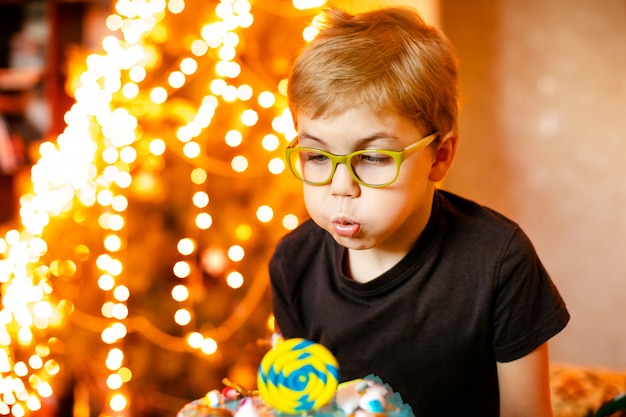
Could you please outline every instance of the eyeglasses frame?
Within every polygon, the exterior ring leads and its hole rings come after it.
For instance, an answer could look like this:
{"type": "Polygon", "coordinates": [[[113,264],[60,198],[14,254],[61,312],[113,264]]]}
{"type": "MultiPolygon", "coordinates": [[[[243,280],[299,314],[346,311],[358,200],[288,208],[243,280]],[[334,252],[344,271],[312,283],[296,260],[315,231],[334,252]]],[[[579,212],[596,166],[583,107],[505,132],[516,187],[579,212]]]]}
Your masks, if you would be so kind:
{"type": "Polygon", "coordinates": [[[288,167],[294,176],[300,181],[309,185],[318,186],[329,184],[333,178],[338,164],[345,164],[351,176],[358,184],[372,188],[380,188],[390,185],[398,179],[401,164],[410,156],[419,150],[428,146],[439,136],[439,132],[435,132],[422,138],[416,142],[399,151],[384,150],[376,149],[367,149],[355,151],[344,155],[337,155],[320,149],[308,147],[296,147],[299,137],[298,135],[285,149],[285,155],[288,167]],[[380,153],[392,157],[396,164],[396,175],[392,180],[385,183],[372,185],[364,182],[358,178],[351,165],[350,161],[355,156],[373,152],[380,153]],[[293,167],[290,159],[291,154],[296,151],[309,151],[321,154],[329,158],[332,163],[332,169],[328,179],[324,181],[318,182],[308,181],[298,175],[293,167]]]}

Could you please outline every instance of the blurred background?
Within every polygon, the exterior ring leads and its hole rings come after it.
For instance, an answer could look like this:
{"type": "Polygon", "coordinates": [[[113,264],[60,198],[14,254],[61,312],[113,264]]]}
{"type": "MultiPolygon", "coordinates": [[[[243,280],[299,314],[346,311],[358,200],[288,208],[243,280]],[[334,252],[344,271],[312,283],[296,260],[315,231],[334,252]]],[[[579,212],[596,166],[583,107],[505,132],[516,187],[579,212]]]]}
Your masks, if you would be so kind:
{"type": "MultiPolygon", "coordinates": [[[[267,262],[278,239],[306,218],[298,185],[284,170],[281,151],[295,133],[286,109],[285,80],[294,56],[315,32],[311,24],[325,1],[163,0],[0,0],[0,277],[2,305],[0,312],[0,415],[71,416],[171,416],[186,403],[221,385],[224,376],[246,387],[254,387],[258,362],[269,346],[273,328],[267,278],[267,262]]],[[[412,5],[448,35],[458,52],[461,75],[461,147],[451,174],[442,187],[490,206],[519,222],[529,235],[572,312],[572,322],[551,344],[552,361],[626,369],[626,332],[621,322],[626,315],[626,163],[626,4],[623,0],[587,1],[496,0],[344,1],[331,3],[355,12],[390,4],[412,5]]]]}

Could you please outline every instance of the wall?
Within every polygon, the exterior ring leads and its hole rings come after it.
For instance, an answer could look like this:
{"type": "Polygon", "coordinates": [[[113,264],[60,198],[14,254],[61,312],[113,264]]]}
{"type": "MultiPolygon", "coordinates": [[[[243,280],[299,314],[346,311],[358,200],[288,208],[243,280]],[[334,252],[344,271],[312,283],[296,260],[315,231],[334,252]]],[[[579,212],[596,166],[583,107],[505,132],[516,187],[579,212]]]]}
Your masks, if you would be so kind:
{"type": "Polygon", "coordinates": [[[553,340],[551,351],[553,360],[626,368],[626,178],[626,2],[622,0],[587,1],[583,0],[528,0],[523,2],[511,0],[470,2],[463,0],[442,0],[440,8],[442,26],[456,47],[460,58],[463,107],[460,121],[461,147],[453,169],[445,184],[446,188],[489,205],[519,222],[529,235],[565,299],[572,315],[568,328],[553,340]]]}
{"type": "Polygon", "coordinates": [[[407,6],[413,7],[419,11],[423,19],[430,24],[439,25],[440,4],[439,0],[336,0],[328,2],[338,7],[344,8],[352,13],[356,13],[364,11],[392,5],[407,6]]]}

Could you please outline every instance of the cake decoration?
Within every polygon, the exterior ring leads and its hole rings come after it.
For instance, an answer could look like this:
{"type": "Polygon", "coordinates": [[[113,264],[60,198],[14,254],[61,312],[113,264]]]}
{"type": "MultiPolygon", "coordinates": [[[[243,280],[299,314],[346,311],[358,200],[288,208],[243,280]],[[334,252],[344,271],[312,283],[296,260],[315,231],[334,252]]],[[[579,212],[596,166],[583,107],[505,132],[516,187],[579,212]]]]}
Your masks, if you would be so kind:
{"type": "Polygon", "coordinates": [[[210,390],[204,397],[188,403],[177,413],[177,417],[415,417],[411,407],[402,400],[401,396],[380,378],[372,374],[353,380],[339,383],[339,370],[337,361],[330,351],[320,344],[304,339],[287,339],[280,342],[262,358],[257,374],[257,389],[248,389],[226,378],[223,379],[224,388],[210,390]]]}
{"type": "Polygon", "coordinates": [[[259,394],[265,403],[279,411],[291,414],[295,414],[317,409],[329,403],[333,398],[337,389],[339,378],[339,370],[337,361],[330,351],[323,345],[299,338],[285,340],[267,353],[263,358],[259,367],[257,382],[259,394]]]}
{"type": "Polygon", "coordinates": [[[336,404],[344,413],[347,416],[353,415],[359,411],[363,411],[369,413],[383,413],[386,409],[386,398],[391,392],[383,385],[378,383],[371,379],[359,379],[339,384],[336,396],[336,404]]]}

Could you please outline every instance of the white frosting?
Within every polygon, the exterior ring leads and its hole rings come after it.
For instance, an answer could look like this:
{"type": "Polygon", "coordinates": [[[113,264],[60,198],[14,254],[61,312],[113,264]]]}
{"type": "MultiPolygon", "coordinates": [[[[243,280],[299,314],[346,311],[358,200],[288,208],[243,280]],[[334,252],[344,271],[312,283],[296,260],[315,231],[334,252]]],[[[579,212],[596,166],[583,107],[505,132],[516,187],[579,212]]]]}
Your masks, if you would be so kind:
{"type": "Polygon", "coordinates": [[[253,400],[249,398],[245,398],[242,403],[236,411],[233,417],[261,417],[261,413],[257,409],[253,403],[253,400]]]}

